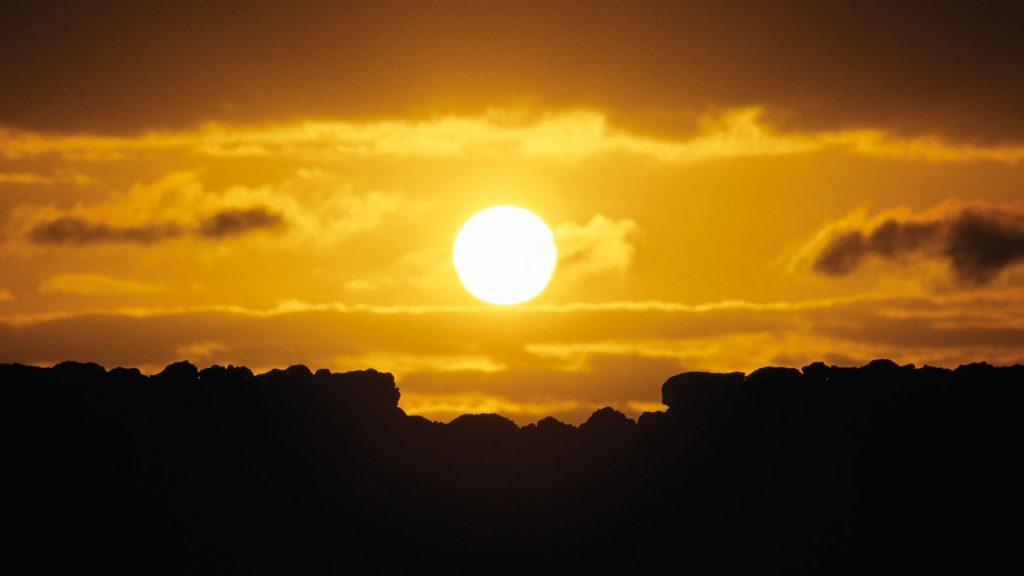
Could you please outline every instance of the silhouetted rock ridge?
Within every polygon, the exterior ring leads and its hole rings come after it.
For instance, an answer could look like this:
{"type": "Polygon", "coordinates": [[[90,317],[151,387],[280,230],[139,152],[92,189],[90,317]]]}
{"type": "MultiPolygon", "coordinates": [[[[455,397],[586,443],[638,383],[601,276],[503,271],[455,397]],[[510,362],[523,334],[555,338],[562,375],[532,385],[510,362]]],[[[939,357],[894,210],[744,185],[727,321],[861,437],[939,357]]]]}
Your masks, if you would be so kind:
{"type": "Polygon", "coordinates": [[[666,411],[645,413],[635,422],[608,406],[576,428],[549,417],[522,428],[498,414],[462,415],[446,425],[403,413],[393,375],[373,370],[339,373],[296,366],[257,375],[245,367],[172,364],[157,375],[72,361],[45,368],[14,364],[0,365],[6,465],[8,548],[41,571],[72,559],[77,566],[139,572],[375,572],[444,567],[479,572],[545,567],[567,570],[742,569],[774,572],[956,569],[984,570],[1015,559],[1016,535],[1002,522],[1024,513],[1017,460],[1022,434],[1024,368],[972,364],[953,369],[905,366],[881,359],[857,369],[814,363],[801,369],[766,367],[747,375],[688,372],[669,378],[661,388],[666,411]]]}

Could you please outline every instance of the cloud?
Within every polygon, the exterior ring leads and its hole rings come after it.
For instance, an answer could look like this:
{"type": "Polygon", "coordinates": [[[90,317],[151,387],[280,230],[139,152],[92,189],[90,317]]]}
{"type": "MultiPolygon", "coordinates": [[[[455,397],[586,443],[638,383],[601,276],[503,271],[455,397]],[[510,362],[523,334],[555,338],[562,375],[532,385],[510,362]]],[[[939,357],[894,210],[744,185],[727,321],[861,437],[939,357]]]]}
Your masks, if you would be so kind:
{"type": "Polygon", "coordinates": [[[280,226],[283,222],[281,215],[271,211],[264,207],[256,207],[244,209],[226,209],[207,218],[199,225],[198,235],[209,238],[221,238],[238,235],[256,230],[273,228],[280,226]]]}
{"type": "Polygon", "coordinates": [[[559,254],[559,266],[561,270],[571,270],[580,275],[587,275],[608,272],[624,272],[631,264],[636,249],[635,242],[640,230],[636,222],[630,219],[612,219],[599,214],[594,216],[583,226],[572,221],[564,222],[556,227],[554,233],[559,254]]]}
{"type": "Polygon", "coordinates": [[[980,204],[960,205],[947,204],[922,215],[883,215],[852,227],[846,226],[834,227],[825,237],[812,262],[812,270],[831,276],[845,276],[851,274],[867,261],[873,259],[902,264],[920,258],[939,260],[947,263],[956,279],[963,285],[978,286],[990,283],[1004,270],[1024,261],[1024,207],[1016,205],[1001,206],[980,204]]]}
{"type": "Polygon", "coordinates": [[[400,374],[408,374],[424,372],[474,372],[491,373],[500,372],[508,369],[507,365],[484,355],[418,355],[382,352],[355,356],[337,357],[333,363],[335,366],[350,367],[354,369],[372,367],[386,367],[388,371],[400,374]]]}
{"type": "Polygon", "coordinates": [[[401,194],[390,192],[373,191],[363,194],[335,194],[319,203],[315,213],[308,209],[309,225],[306,229],[314,239],[329,243],[344,241],[357,235],[379,227],[386,221],[415,215],[420,213],[431,202],[420,200],[413,200],[401,194]]]}
{"type": "Polygon", "coordinates": [[[933,136],[904,137],[879,129],[848,129],[814,132],[780,131],[766,121],[764,107],[748,106],[700,116],[695,133],[658,137],[638,133],[612,123],[605,112],[592,109],[573,109],[534,114],[508,109],[492,109],[480,115],[453,115],[420,121],[394,119],[374,121],[322,121],[252,128],[212,124],[197,133],[176,135],[172,139],[177,142],[191,142],[201,153],[216,157],[286,157],[322,161],[343,156],[370,157],[463,157],[471,155],[517,154],[524,157],[575,161],[611,153],[625,153],[669,163],[692,163],[734,158],[794,155],[835,149],[852,154],[912,161],[945,162],[989,161],[1015,164],[1024,160],[1024,147],[1013,145],[976,145],[959,143],[933,136]]]}
{"type": "Polygon", "coordinates": [[[0,289],[0,302],[9,301],[14,300],[14,296],[9,290],[5,289],[0,289]]]}
{"type": "Polygon", "coordinates": [[[593,411],[598,405],[594,403],[582,403],[573,399],[553,400],[522,400],[491,393],[487,394],[475,392],[453,393],[420,393],[403,391],[401,405],[408,414],[422,416],[439,421],[446,421],[463,414],[476,414],[499,413],[518,421],[524,421],[556,413],[576,411],[593,411]]]}
{"type": "Polygon", "coordinates": [[[230,349],[222,343],[217,341],[207,340],[193,342],[179,346],[175,349],[175,353],[178,357],[192,359],[210,359],[217,355],[222,355],[230,349]]]}
{"type": "MultiPolygon", "coordinates": [[[[430,316],[447,315],[468,317],[479,314],[503,315],[513,313],[511,309],[499,308],[482,303],[465,305],[423,304],[417,305],[384,305],[337,302],[311,302],[295,299],[280,300],[270,308],[258,308],[220,304],[189,306],[140,306],[105,308],[93,308],[75,311],[53,311],[0,316],[0,323],[11,325],[37,324],[53,320],[93,315],[108,315],[142,318],[202,313],[221,313],[261,318],[317,312],[327,312],[350,315],[383,316],[430,316]]],[[[743,300],[725,300],[694,304],[659,300],[623,300],[599,302],[541,303],[527,303],[516,307],[514,314],[525,317],[551,314],[582,315],[590,313],[623,315],[632,314],[660,315],[664,314],[687,315],[707,315],[715,313],[794,312],[832,308],[866,302],[871,303],[893,297],[869,294],[849,297],[795,301],[754,302],[743,300]]],[[[1010,294],[1007,301],[1015,302],[1016,294],[1010,294]]],[[[934,298],[930,302],[946,302],[934,298]]],[[[1006,301],[996,300],[1003,307],[1006,301]]]]}
{"type": "Polygon", "coordinates": [[[963,163],[984,161],[1011,164],[1018,164],[1024,161],[1024,146],[1016,145],[980,145],[960,143],[932,136],[903,137],[872,128],[871,130],[847,130],[829,133],[817,133],[816,138],[822,147],[834,147],[855,154],[878,158],[887,158],[906,161],[922,161],[936,163],[963,163]]]}
{"type": "MultiPolygon", "coordinates": [[[[74,186],[85,186],[93,183],[93,180],[87,175],[75,172],[59,170],[51,175],[45,175],[34,172],[0,172],[0,185],[8,184],[21,185],[29,185],[48,186],[56,184],[62,184],[74,186]]],[[[3,135],[3,131],[0,129],[0,139],[3,135]]]]}
{"type": "Polygon", "coordinates": [[[11,30],[0,38],[0,60],[4,70],[17,70],[17,80],[0,93],[0,121],[45,131],[125,133],[162,127],[194,125],[216,115],[260,124],[277,118],[384,117],[409,110],[453,112],[479,109],[496,102],[531,101],[554,107],[586,102],[635,124],[669,130],[675,114],[761,102],[795,126],[814,129],[874,126],[918,134],[941,132],[984,138],[1006,137],[1022,141],[1024,79],[1018,74],[1022,10],[1018,2],[992,2],[983,11],[966,3],[935,3],[926,19],[911,5],[890,2],[867,9],[858,3],[793,2],[736,9],[728,4],[700,7],[672,0],[654,0],[641,12],[619,3],[601,1],[590,18],[578,18],[571,3],[516,3],[483,11],[436,7],[427,26],[416,2],[374,3],[355,16],[346,10],[282,13],[267,2],[248,4],[246,18],[182,6],[173,19],[160,12],[126,15],[133,21],[116,26],[101,18],[78,17],[74,35],[52,42],[53,22],[43,6],[8,15],[11,30]],[[232,58],[208,58],[209,54],[228,54],[271,29],[280,41],[258,46],[259,75],[232,58]],[[82,58],[91,49],[132,45],[137,50],[121,50],[116,68],[105,58],[82,58]],[[142,82],[131,82],[155,63],[162,62],[160,73],[142,82]],[[219,34],[195,35],[193,22],[204,21],[219,34]],[[547,34],[537,26],[557,22],[573,22],[547,34]],[[410,70],[423,71],[424,82],[410,82],[410,70]],[[191,90],[181,90],[209,77],[218,79],[191,90]]]}
{"type": "Polygon", "coordinates": [[[179,224],[168,222],[157,222],[132,226],[117,226],[96,222],[73,216],[64,216],[51,221],[40,223],[32,227],[29,233],[29,238],[33,243],[43,245],[74,245],[83,246],[95,244],[129,243],[134,244],[150,244],[183,236],[186,230],[179,224]]]}
{"type": "Polygon", "coordinates": [[[285,229],[287,233],[273,237],[273,248],[307,251],[312,248],[327,248],[388,223],[396,225],[405,224],[433,204],[432,200],[415,199],[394,191],[355,191],[346,176],[335,171],[316,168],[293,168],[283,179],[258,186],[234,185],[211,190],[201,179],[199,172],[169,172],[154,182],[138,183],[127,190],[109,193],[105,198],[87,203],[79,202],[67,207],[33,201],[20,202],[12,208],[6,226],[10,240],[6,248],[19,249],[18,241],[37,246],[149,245],[177,239],[220,240],[285,229]]]}
{"type": "Polygon", "coordinates": [[[162,286],[158,285],[116,278],[99,274],[59,274],[46,279],[39,285],[38,292],[50,294],[56,293],[80,295],[121,295],[154,293],[164,290],[162,286]]]}
{"type": "MultiPolygon", "coordinates": [[[[142,134],[137,136],[67,135],[0,130],[0,156],[19,162],[40,155],[57,155],[69,162],[123,162],[135,156],[185,152],[214,159],[250,158],[329,163],[345,158],[412,158],[517,157],[574,162],[610,154],[625,154],[671,164],[687,164],[737,158],[795,155],[834,150],[849,154],[909,161],[944,162],[996,162],[1014,164],[1024,161],[1024,146],[1017,144],[973,144],[932,136],[904,136],[884,129],[859,127],[817,131],[786,130],[766,119],[768,113],[763,106],[744,106],[699,115],[695,128],[682,133],[654,135],[612,122],[607,111],[590,108],[535,110],[495,108],[477,114],[452,114],[423,119],[397,117],[374,120],[319,120],[257,126],[210,123],[191,130],[142,134]]],[[[13,182],[44,183],[40,175],[22,172],[5,175],[13,182]]]]}
{"type": "Polygon", "coordinates": [[[1009,215],[1004,213],[986,214],[967,212],[952,223],[948,234],[949,239],[944,249],[945,256],[949,258],[958,277],[971,283],[986,283],[1005,268],[1024,260],[1024,215],[1020,214],[1009,215]]]}
{"type": "Polygon", "coordinates": [[[192,139],[185,133],[149,133],[144,135],[119,137],[99,135],[58,135],[0,128],[0,157],[17,160],[44,155],[57,155],[65,160],[73,162],[115,162],[123,159],[127,153],[144,151],[180,149],[188,146],[192,139]]]}
{"type": "Polygon", "coordinates": [[[630,411],[635,413],[652,412],[665,411],[665,406],[662,402],[644,401],[629,401],[627,405],[630,411]]]}
{"type": "Polygon", "coordinates": [[[266,206],[281,216],[288,226],[288,236],[275,239],[275,245],[306,251],[312,248],[329,248],[385,226],[402,226],[408,224],[436,202],[431,199],[415,198],[395,190],[355,190],[348,172],[322,167],[300,167],[281,182],[257,188],[234,186],[224,191],[219,206],[226,203],[232,206],[250,204],[266,206]]]}
{"type": "Polygon", "coordinates": [[[279,227],[284,219],[278,214],[263,207],[242,209],[228,209],[217,212],[201,220],[198,226],[194,229],[177,222],[149,222],[136,225],[119,226],[102,223],[75,216],[64,216],[32,226],[28,235],[33,243],[41,245],[64,245],[85,246],[97,244],[137,244],[146,245],[188,236],[215,239],[237,236],[258,230],[279,227]]]}
{"type": "Polygon", "coordinates": [[[702,117],[697,134],[672,139],[650,137],[611,125],[605,112],[589,109],[568,109],[539,114],[507,109],[492,109],[477,115],[451,115],[425,120],[392,119],[371,121],[326,120],[256,127],[209,124],[192,131],[149,133],[135,137],[53,135],[0,129],[0,156],[17,160],[39,155],[57,154],[69,161],[120,162],[129,154],[174,150],[189,150],[211,157],[266,157],[310,160],[333,160],[342,157],[413,157],[446,158],[474,155],[508,155],[573,161],[614,152],[633,154],[667,162],[693,162],[727,158],[806,153],[831,143],[809,134],[779,134],[762,121],[763,110],[753,106],[702,117]]]}
{"type": "Polygon", "coordinates": [[[680,139],[660,139],[630,132],[610,124],[605,113],[583,108],[535,115],[512,110],[492,109],[482,115],[455,115],[422,121],[386,120],[365,122],[323,121],[256,128],[210,125],[195,136],[199,151],[210,156],[289,157],[311,160],[348,156],[421,157],[442,158],[475,155],[507,155],[511,153],[527,157],[574,161],[614,152],[639,155],[666,162],[692,162],[726,158],[804,153],[820,147],[814,138],[801,134],[778,134],[761,121],[762,109],[742,108],[703,118],[698,134],[680,139]]]}
{"type": "Polygon", "coordinates": [[[27,172],[5,173],[0,172],[0,184],[14,184],[37,185],[47,185],[52,183],[51,179],[45,176],[39,174],[27,172]]]}

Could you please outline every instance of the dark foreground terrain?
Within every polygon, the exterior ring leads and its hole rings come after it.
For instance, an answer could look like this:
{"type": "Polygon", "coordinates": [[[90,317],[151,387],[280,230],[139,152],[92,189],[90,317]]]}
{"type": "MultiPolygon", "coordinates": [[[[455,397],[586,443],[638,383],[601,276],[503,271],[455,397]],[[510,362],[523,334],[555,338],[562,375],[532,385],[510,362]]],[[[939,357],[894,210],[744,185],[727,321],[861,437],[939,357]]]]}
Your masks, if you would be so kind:
{"type": "Polygon", "coordinates": [[[0,365],[3,399],[5,565],[26,560],[37,574],[57,565],[145,572],[392,572],[405,569],[481,573],[522,569],[639,573],[652,568],[744,568],[761,572],[895,571],[953,567],[978,572],[1007,562],[1018,568],[1022,517],[1021,450],[1024,367],[997,368],[979,363],[950,370],[875,362],[863,367],[764,368],[749,374],[683,373],[663,383],[664,412],[642,414],[637,423],[606,407],[577,428],[549,418],[522,428],[497,414],[465,415],[445,425],[403,413],[392,375],[378,372],[312,373],[302,365],[255,376],[247,369],[174,364],[150,378],[130,369],[105,370],[96,364],[63,363],[52,368],[0,365]]]}

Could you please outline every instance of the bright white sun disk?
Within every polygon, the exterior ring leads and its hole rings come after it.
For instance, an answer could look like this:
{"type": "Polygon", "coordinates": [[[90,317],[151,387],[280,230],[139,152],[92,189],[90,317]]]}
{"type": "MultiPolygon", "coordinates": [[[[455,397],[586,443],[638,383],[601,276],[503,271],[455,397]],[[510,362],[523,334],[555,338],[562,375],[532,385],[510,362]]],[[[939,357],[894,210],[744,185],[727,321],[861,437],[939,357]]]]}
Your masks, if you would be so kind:
{"type": "Polygon", "coordinates": [[[554,271],[557,259],[557,253],[552,232],[542,219],[528,210],[512,206],[496,206],[477,213],[464,224],[456,237],[453,256],[456,270],[461,281],[468,291],[481,300],[497,305],[509,305],[524,302],[538,295],[547,285],[554,271]]]}

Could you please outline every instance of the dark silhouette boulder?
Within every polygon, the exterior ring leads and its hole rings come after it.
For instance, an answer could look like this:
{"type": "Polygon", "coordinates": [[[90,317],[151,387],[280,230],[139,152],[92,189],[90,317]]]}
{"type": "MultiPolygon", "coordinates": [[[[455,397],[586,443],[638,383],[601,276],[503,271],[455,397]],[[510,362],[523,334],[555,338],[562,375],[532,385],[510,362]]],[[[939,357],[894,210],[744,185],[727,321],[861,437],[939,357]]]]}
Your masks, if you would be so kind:
{"type": "Polygon", "coordinates": [[[748,384],[757,385],[761,384],[776,385],[787,383],[791,383],[799,381],[802,375],[801,371],[795,368],[783,367],[762,367],[747,375],[745,379],[748,384]]]}
{"type": "Polygon", "coordinates": [[[161,372],[150,377],[150,381],[162,385],[194,383],[198,380],[199,371],[195,365],[187,361],[180,361],[168,365],[161,372]]]}
{"type": "Polygon", "coordinates": [[[93,362],[84,363],[73,361],[64,361],[53,366],[51,373],[54,379],[59,382],[63,382],[74,383],[78,385],[92,385],[100,382],[106,377],[106,370],[101,366],[93,362]]]}
{"type": "Polygon", "coordinates": [[[689,408],[709,404],[716,404],[727,401],[735,395],[744,382],[744,376],[743,372],[721,373],[699,372],[686,372],[671,377],[662,385],[662,403],[668,406],[670,413],[674,409],[689,408]]]}
{"type": "Polygon", "coordinates": [[[636,422],[630,419],[620,412],[610,407],[603,407],[592,414],[587,421],[580,425],[579,429],[581,433],[585,435],[614,436],[630,434],[636,430],[636,422]]]}
{"type": "Polygon", "coordinates": [[[508,436],[516,433],[520,428],[511,420],[498,414],[492,413],[484,413],[482,414],[466,414],[458,416],[448,424],[448,429],[457,434],[465,435],[495,437],[508,436]]]}
{"type": "Polygon", "coordinates": [[[562,422],[554,417],[548,416],[533,424],[528,425],[524,430],[535,430],[538,436],[545,438],[556,438],[565,437],[571,435],[576,431],[576,427],[566,423],[562,422]]]}
{"type": "Polygon", "coordinates": [[[645,411],[639,417],[637,421],[637,426],[640,431],[646,433],[650,432],[655,434],[663,432],[669,421],[669,417],[665,411],[649,412],[645,411]]]}

